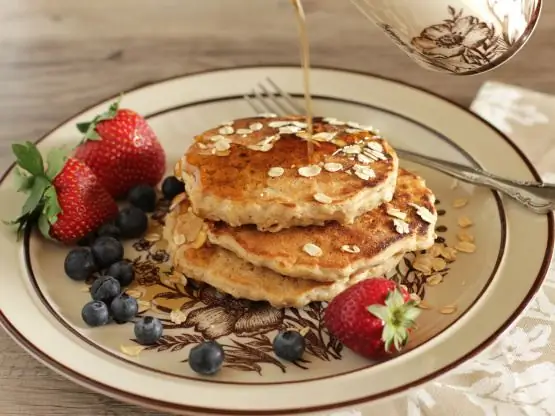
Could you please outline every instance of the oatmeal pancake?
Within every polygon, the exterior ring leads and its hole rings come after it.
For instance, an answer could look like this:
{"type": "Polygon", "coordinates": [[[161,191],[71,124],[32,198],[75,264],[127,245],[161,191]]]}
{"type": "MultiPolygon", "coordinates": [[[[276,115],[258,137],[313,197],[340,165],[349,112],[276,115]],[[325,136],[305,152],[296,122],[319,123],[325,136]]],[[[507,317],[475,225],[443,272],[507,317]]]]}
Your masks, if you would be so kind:
{"type": "Polygon", "coordinates": [[[231,252],[216,245],[206,244],[206,235],[194,218],[198,218],[188,211],[188,204],[184,203],[167,215],[164,234],[175,269],[188,277],[208,284],[223,292],[238,298],[256,301],[266,301],[278,308],[291,307],[303,307],[314,301],[328,301],[353,284],[373,276],[382,276],[395,267],[402,258],[402,253],[389,258],[385,263],[355,275],[350,278],[334,282],[320,282],[283,276],[269,269],[253,265],[241,259],[231,252]],[[198,233],[196,237],[190,232],[190,224],[198,233]]]}
{"type": "Polygon", "coordinates": [[[207,222],[207,237],[210,242],[231,251],[244,260],[257,266],[262,266],[287,276],[320,281],[336,281],[345,279],[362,270],[379,266],[397,253],[421,250],[431,247],[434,242],[437,215],[434,204],[436,198],[421,177],[399,168],[396,191],[392,200],[376,209],[357,217],[353,224],[343,225],[333,221],[323,226],[292,227],[272,234],[261,232],[252,226],[232,227],[222,222],[207,222]]]}
{"type": "Polygon", "coordinates": [[[254,117],[229,122],[200,134],[175,167],[175,176],[184,181],[194,212],[200,217],[215,221],[223,221],[233,227],[252,224],[262,231],[276,231],[294,226],[320,225],[333,220],[341,224],[352,224],[356,217],[391,200],[395,188],[399,161],[395,152],[387,142],[367,127],[355,123],[341,124],[337,120],[314,118],[314,154],[309,162],[307,151],[307,127],[303,117],[287,117],[254,117]]]}

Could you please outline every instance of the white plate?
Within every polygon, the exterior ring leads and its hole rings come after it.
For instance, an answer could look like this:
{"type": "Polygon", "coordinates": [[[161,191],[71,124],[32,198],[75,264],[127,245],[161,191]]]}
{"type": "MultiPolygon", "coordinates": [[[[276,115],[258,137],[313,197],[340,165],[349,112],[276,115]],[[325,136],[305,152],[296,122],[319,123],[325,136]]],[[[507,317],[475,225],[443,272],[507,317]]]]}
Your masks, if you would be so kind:
{"type": "MultiPolygon", "coordinates": [[[[134,358],[120,353],[119,346],[132,344],[132,324],[89,329],[80,320],[80,309],[88,298],[83,285],[69,280],[63,274],[63,259],[68,250],[46,242],[33,233],[19,243],[5,226],[0,230],[0,249],[3,271],[0,277],[0,320],[8,332],[35,357],[67,377],[96,391],[144,406],[187,414],[217,415],[322,414],[336,409],[390,398],[442,374],[481,351],[514,322],[543,281],[553,250],[553,215],[539,216],[489,191],[464,185],[452,189],[453,180],[437,172],[402,162],[404,166],[421,174],[442,202],[437,207],[446,211],[438,223],[448,229],[437,233],[452,246],[456,241],[458,216],[467,215],[474,223],[470,230],[476,239],[477,251],[472,254],[460,253],[439,286],[425,286],[423,277],[410,268],[411,255],[399,270],[399,276],[410,288],[422,294],[433,309],[424,312],[406,353],[379,365],[365,360],[334,344],[329,346],[327,335],[318,329],[318,306],[297,316],[292,310],[281,314],[264,307],[246,313],[243,305],[228,299],[209,302],[209,290],[190,292],[187,298],[195,300],[184,311],[201,310],[204,321],[217,327],[216,335],[230,353],[229,365],[217,377],[206,379],[193,374],[184,360],[192,343],[203,335],[186,323],[165,331],[165,343],[134,358]],[[305,368],[277,361],[268,346],[276,328],[297,324],[313,328],[305,368]],[[232,331],[238,319],[248,320],[255,335],[241,337],[232,331]],[[471,202],[459,210],[450,206],[453,200],[463,197],[471,202]],[[456,305],[457,309],[452,315],[438,312],[446,305],[456,305]],[[217,322],[216,308],[225,307],[225,316],[217,322]]],[[[382,78],[331,69],[313,69],[312,81],[316,113],[376,126],[393,145],[465,163],[477,163],[495,173],[525,180],[539,178],[529,161],[505,136],[470,112],[439,97],[410,86],[382,78]]],[[[269,76],[289,92],[302,95],[300,69],[291,67],[254,67],[202,73],[167,80],[128,92],[122,104],[147,116],[168,153],[169,168],[182,155],[194,135],[224,120],[253,115],[241,96],[269,76]]],[[[185,299],[170,295],[185,290],[156,271],[162,253],[135,250],[129,243],[125,255],[141,261],[139,290],[146,301],[164,290],[172,300],[158,298],[161,308],[156,313],[165,318],[164,305],[171,309],[184,305],[185,299]]],[[[39,144],[41,149],[78,140],[75,122],[86,120],[105,109],[110,100],[82,112],[44,137],[39,144]]],[[[0,218],[16,217],[22,198],[14,192],[9,171],[0,185],[2,199],[12,203],[0,205],[0,218]]]]}

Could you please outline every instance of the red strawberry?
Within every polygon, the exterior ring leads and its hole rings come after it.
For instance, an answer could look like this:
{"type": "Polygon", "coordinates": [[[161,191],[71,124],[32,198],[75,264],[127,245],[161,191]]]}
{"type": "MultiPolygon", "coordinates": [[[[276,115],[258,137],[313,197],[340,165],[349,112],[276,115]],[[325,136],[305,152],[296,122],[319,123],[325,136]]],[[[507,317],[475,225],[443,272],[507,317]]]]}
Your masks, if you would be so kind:
{"type": "Polygon", "coordinates": [[[96,117],[90,122],[77,124],[78,129],[84,134],[83,142],[76,148],[75,157],[88,165],[111,195],[117,198],[124,196],[136,185],[145,184],[153,186],[159,183],[163,176],[166,168],[166,160],[165,153],[155,134],[144,118],[132,110],[126,109],[119,109],[119,99],[104,113],[96,117]]]}
{"type": "Polygon", "coordinates": [[[117,204],[88,166],[74,158],[67,158],[62,149],[54,149],[47,155],[47,166],[45,170],[43,158],[34,144],[28,142],[24,144],[14,144],[12,147],[17,159],[16,173],[19,180],[19,191],[27,193],[28,198],[23,207],[21,216],[13,224],[19,224],[19,232],[27,225],[36,221],[41,232],[45,237],[54,239],[67,244],[74,243],[83,238],[103,224],[115,217],[118,212],[117,204]]]}
{"type": "Polygon", "coordinates": [[[324,323],[330,333],[334,336],[346,347],[363,356],[373,359],[380,359],[399,351],[406,345],[409,333],[415,324],[415,320],[420,312],[414,301],[409,300],[409,293],[403,288],[398,289],[396,283],[384,278],[372,278],[359,283],[342,292],[331,301],[324,314],[324,323]]]}

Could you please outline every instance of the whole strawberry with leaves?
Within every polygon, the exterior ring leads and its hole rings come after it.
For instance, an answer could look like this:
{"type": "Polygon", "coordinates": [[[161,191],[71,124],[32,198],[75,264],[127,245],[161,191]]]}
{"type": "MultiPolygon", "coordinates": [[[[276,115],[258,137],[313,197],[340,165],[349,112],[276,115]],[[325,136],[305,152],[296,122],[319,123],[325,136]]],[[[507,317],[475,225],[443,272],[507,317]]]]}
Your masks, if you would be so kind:
{"type": "Polygon", "coordinates": [[[330,333],[334,336],[346,347],[358,354],[371,359],[381,359],[401,351],[407,343],[410,333],[420,312],[415,302],[410,299],[409,294],[404,287],[398,287],[396,283],[386,278],[372,278],[361,282],[349,288],[338,295],[330,302],[324,313],[324,323],[330,333]]]}
{"type": "Polygon", "coordinates": [[[45,162],[41,154],[33,143],[28,142],[24,144],[14,144],[12,148],[16,158],[16,176],[19,192],[27,193],[27,199],[23,206],[21,216],[10,224],[18,224],[20,233],[26,226],[36,223],[40,231],[45,237],[67,244],[72,244],[87,236],[103,224],[117,216],[118,206],[113,198],[102,185],[89,167],[75,158],[67,158],[65,149],[55,148],[49,152],[45,162]]]}
{"type": "Polygon", "coordinates": [[[119,100],[110,106],[106,112],[99,115],[89,122],[80,123],[76,126],[84,135],[83,140],[75,152],[75,157],[88,165],[111,195],[117,198],[126,196],[130,189],[137,185],[145,184],[155,186],[161,181],[166,169],[166,158],[165,153],[154,132],[143,117],[134,111],[127,109],[119,109],[119,100]]]}

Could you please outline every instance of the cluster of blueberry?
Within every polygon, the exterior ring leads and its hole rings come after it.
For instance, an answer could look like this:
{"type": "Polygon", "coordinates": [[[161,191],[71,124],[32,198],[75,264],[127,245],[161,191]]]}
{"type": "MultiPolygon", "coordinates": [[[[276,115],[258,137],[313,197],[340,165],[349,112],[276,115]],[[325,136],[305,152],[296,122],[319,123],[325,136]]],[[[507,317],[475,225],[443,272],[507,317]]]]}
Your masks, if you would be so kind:
{"type": "MultiPolygon", "coordinates": [[[[132,264],[124,259],[124,250],[121,240],[141,237],[147,229],[148,225],[147,213],[155,211],[157,195],[154,188],[144,185],[139,185],[131,190],[128,196],[129,206],[121,209],[115,221],[104,225],[68,253],[64,265],[65,272],[72,280],[83,281],[97,275],[90,289],[92,300],[83,307],[81,316],[84,322],[91,327],[103,326],[111,321],[121,324],[133,321],[138,313],[138,304],[136,299],[122,292],[123,288],[134,282],[135,274],[132,264]]],[[[225,351],[217,341],[205,341],[190,349],[188,362],[192,370],[203,375],[213,375],[221,369],[225,359],[225,351]]],[[[284,360],[293,361],[301,359],[305,350],[305,337],[296,331],[282,331],[273,340],[273,348],[276,355],[284,360]]],[[[158,318],[146,316],[135,320],[134,332],[137,342],[143,345],[154,345],[163,334],[163,325],[158,318]]],[[[162,184],[162,192],[165,199],[170,200],[184,191],[183,183],[170,175],[162,184]]]]}
{"type": "MultiPolygon", "coordinates": [[[[120,324],[132,321],[138,312],[137,300],[122,292],[122,288],[132,283],[135,277],[135,272],[132,264],[124,259],[124,250],[121,240],[139,238],[145,233],[148,227],[147,212],[152,212],[156,209],[157,196],[154,187],[139,184],[130,191],[128,197],[129,206],[122,208],[114,222],[106,223],[80,243],[80,247],[72,249],[66,257],[64,264],[65,273],[73,280],[84,281],[92,277],[97,276],[90,289],[92,300],[82,308],[82,318],[87,325],[94,327],[108,324],[111,320],[120,324]]],[[[158,319],[151,317],[143,317],[135,322],[135,335],[138,342],[147,346],[154,343],[162,336],[163,326],[158,319]]],[[[170,200],[184,191],[183,183],[172,177],[167,177],[162,184],[162,192],[165,199],[170,200]]]]}

